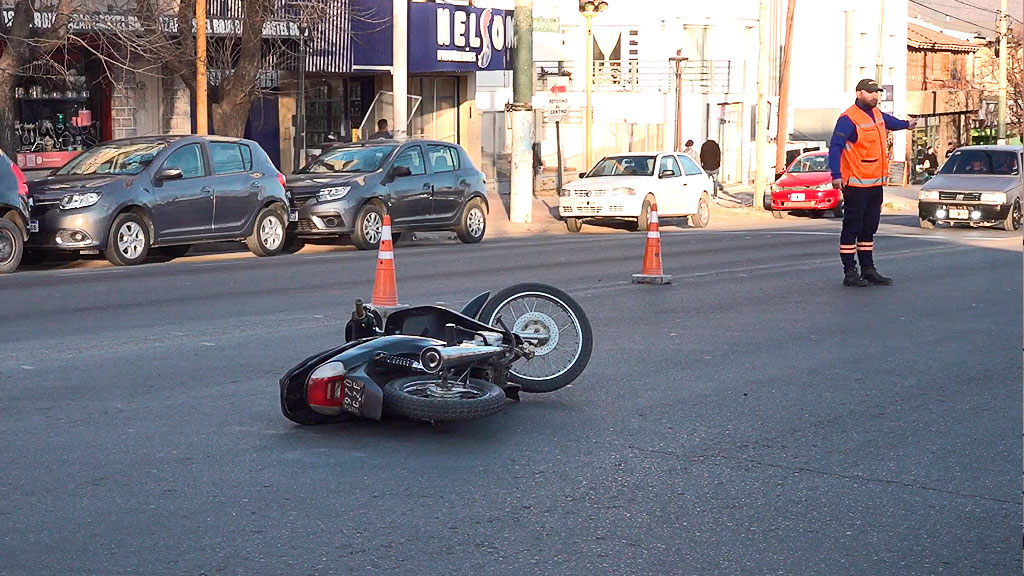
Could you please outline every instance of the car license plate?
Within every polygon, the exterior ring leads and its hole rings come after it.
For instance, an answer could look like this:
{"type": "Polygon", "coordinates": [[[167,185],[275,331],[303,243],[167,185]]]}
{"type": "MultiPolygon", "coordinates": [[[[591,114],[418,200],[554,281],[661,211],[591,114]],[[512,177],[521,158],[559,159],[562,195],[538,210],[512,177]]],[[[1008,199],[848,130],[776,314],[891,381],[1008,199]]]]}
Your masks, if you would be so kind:
{"type": "Polygon", "coordinates": [[[39,224],[38,220],[30,220],[29,225],[29,231],[33,233],[39,232],[39,224]]]}
{"type": "Polygon", "coordinates": [[[344,392],[343,409],[354,414],[359,415],[362,407],[365,387],[363,383],[356,380],[346,378],[344,382],[344,392]]]}
{"type": "Polygon", "coordinates": [[[805,200],[805,194],[803,193],[792,193],[790,196],[790,200],[796,202],[800,202],[805,200]]]}
{"type": "Polygon", "coordinates": [[[968,210],[962,209],[949,209],[949,217],[952,219],[967,219],[969,214],[968,210]]]}
{"type": "Polygon", "coordinates": [[[298,211],[293,210],[289,212],[289,221],[292,222],[297,222],[299,219],[298,211]]]}

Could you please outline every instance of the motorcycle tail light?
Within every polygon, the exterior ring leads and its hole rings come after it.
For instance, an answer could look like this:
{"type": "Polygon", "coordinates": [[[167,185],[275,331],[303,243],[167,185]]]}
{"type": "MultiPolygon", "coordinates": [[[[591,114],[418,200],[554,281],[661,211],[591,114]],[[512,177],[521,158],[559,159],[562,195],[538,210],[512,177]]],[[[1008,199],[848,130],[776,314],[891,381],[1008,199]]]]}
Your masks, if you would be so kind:
{"type": "Polygon", "coordinates": [[[306,392],[307,402],[313,410],[319,413],[331,415],[340,414],[344,399],[345,366],[340,362],[329,362],[314,370],[307,381],[306,392]]]}

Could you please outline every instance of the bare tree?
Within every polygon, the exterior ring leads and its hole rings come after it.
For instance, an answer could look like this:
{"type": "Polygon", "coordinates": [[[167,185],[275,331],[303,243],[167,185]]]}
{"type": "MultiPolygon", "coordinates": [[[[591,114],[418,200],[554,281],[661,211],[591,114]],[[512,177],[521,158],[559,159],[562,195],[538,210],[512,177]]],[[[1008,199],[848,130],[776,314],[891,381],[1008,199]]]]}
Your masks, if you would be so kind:
{"type": "MultiPolygon", "coordinates": [[[[1024,136],[1024,30],[1017,26],[1007,37],[1007,135],[1012,136],[1015,132],[1017,136],[1024,136]]],[[[994,52],[995,42],[990,47],[983,49],[983,54],[977,67],[976,84],[986,92],[987,99],[993,100],[997,97],[998,83],[998,59],[994,52]]]]}

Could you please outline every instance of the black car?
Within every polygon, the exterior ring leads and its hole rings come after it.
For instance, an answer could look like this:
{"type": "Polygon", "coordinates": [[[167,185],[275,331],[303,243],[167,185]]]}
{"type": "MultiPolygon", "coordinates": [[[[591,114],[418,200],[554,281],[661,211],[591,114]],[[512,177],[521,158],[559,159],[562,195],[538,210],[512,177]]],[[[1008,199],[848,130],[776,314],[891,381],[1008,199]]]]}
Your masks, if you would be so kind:
{"type": "Polygon", "coordinates": [[[300,237],[349,235],[358,249],[373,249],[379,245],[383,213],[389,213],[394,234],[408,230],[435,231],[454,230],[462,242],[477,243],[484,237],[488,209],[484,177],[459,145],[441,141],[415,140],[400,142],[389,140],[371,140],[363,142],[339,145],[328,149],[294,175],[287,178],[287,186],[292,198],[291,231],[300,237]]]}
{"type": "Polygon", "coordinates": [[[49,177],[29,183],[32,221],[38,222],[39,234],[33,234],[27,246],[34,251],[101,251],[115,265],[141,264],[151,247],[159,247],[167,256],[183,255],[192,243],[243,240],[258,257],[279,254],[285,242],[288,203],[283,177],[257,142],[234,138],[189,135],[134,138],[107,142],[82,153],[49,177]]]}
{"type": "Polygon", "coordinates": [[[13,272],[21,262],[25,243],[29,236],[29,202],[28,189],[24,173],[0,150],[0,273],[13,272]]]}

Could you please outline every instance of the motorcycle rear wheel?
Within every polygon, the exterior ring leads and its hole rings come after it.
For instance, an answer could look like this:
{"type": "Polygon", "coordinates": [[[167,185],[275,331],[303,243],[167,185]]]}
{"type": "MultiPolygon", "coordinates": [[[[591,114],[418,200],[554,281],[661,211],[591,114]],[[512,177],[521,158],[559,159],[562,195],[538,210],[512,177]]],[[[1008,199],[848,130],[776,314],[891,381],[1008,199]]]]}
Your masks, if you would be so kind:
{"type": "Polygon", "coordinates": [[[591,325],[585,313],[576,301],[560,289],[540,283],[524,283],[511,286],[498,292],[484,305],[478,319],[496,328],[500,318],[509,329],[521,336],[533,339],[535,350],[534,358],[517,360],[510,369],[509,380],[520,385],[523,391],[534,393],[555,391],[571,383],[582,373],[589,361],[592,352],[593,340],[591,325]]]}
{"type": "Polygon", "coordinates": [[[447,422],[474,419],[488,416],[498,413],[503,407],[506,396],[503,390],[493,383],[483,380],[470,378],[467,382],[452,382],[450,388],[441,387],[441,379],[433,375],[413,375],[392,380],[386,384],[383,390],[385,411],[416,420],[432,422],[447,422]]]}

